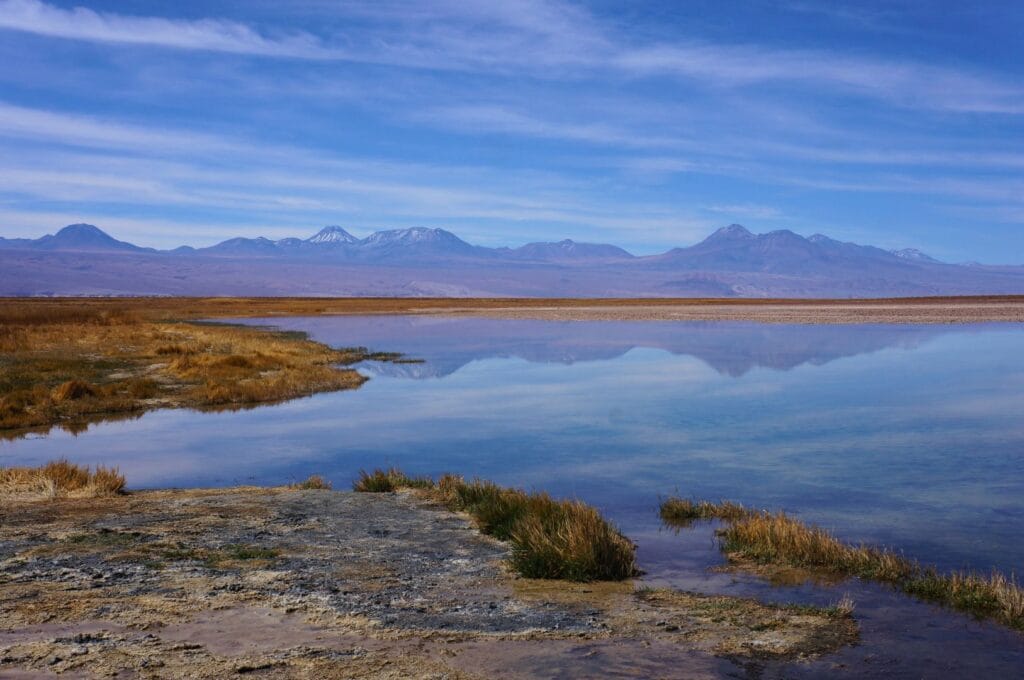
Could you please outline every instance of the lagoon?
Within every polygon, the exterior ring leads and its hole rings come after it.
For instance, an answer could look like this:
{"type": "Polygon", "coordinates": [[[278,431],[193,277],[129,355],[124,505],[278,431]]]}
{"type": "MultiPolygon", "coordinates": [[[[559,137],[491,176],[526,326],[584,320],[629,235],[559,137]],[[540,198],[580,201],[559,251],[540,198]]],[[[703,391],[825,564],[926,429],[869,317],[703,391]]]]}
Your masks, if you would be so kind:
{"type": "Polygon", "coordinates": [[[450,471],[583,499],[600,507],[627,532],[648,529],[659,497],[675,493],[788,511],[833,529],[846,540],[886,544],[944,568],[1024,570],[1024,541],[1018,540],[1024,514],[1024,332],[1020,325],[927,326],[911,325],[833,326],[666,322],[560,322],[424,316],[274,318],[276,327],[305,331],[327,344],[399,351],[424,363],[366,363],[359,368],[373,378],[359,390],[320,395],[276,406],[220,414],[168,411],[147,414],[137,420],[100,424],[77,436],[61,433],[1,444],[3,464],[34,464],[60,455],[81,462],[119,465],[135,487],[222,486],[244,482],[277,483],[319,472],[345,487],[359,469],[395,464],[412,473],[438,474],[450,471]]]}
{"type": "Polygon", "coordinates": [[[137,419],[97,424],[77,436],[63,432],[0,443],[0,464],[35,465],[62,456],[79,463],[118,465],[134,488],[280,484],[320,473],[344,489],[360,469],[397,465],[408,473],[438,475],[448,471],[585,500],[596,506],[638,544],[638,558],[648,583],[771,600],[827,604],[848,593],[857,601],[863,644],[808,665],[767,668],[764,677],[815,677],[842,664],[847,677],[1003,676],[1024,667],[1024,636],[907,598],[878,585],[857,582],[769,584],[750,574],[723,570],[711,523],[678,533],[660,526],[658,500],[672,494],[785,510],[810,523],[829,527],[845,540],[887,545],[945,569],[1024,571],[1024,542],[1018,538],[1024,517],[1024,328],[1018,324],[946,325],[783,325],[746,322],[567,322],[411,315],[255,319],[246,322],[302,331],[327,344],[403,352],[420,363],[364,363],[358,368],[372,379],[359,388],[249,410],[215,413],[172,410],[147,413],[137,419]]]}

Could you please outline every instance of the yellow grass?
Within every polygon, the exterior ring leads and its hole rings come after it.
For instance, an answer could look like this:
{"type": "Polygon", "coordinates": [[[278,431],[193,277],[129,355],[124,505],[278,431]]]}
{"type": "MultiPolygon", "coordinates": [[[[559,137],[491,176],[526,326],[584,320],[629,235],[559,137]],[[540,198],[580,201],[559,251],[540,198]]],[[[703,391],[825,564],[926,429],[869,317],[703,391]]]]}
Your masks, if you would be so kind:
{"type": "Polygon", "coordinates": [[[825,529],[806,525],[784,513],[760,513],[733,522],[720,532],[726,552],[762,563],[782,564],[826,570],[832,572],[889,582],[896,582],[911,576],[917,566],[893,551],[867,546],[852,546],[840,541],[825,529]]]}
{"type": "Polygon", "coordinates": [[[743,518],[751,515],[753,511],[749,510],[742,505],[728,501],[714,503],[707,501],[697,501],[676,497],[670,497],[661,503],[659,513],[662,520],[668,524],[678,526],[687,526],[695,520],[706,519],[719,519],[731,521],[743,518]]]}
{"type": "Polygon", "coordinates": [[[290,490],[331,490],[333,487],[332,483],[319,475],[312,475],[305,480],[287,485],[290,490]]]}
{"type": "MultiPolygon", "coordinates": [[[[259,328],[176,322],[165,318],[167,308],[118,307],[83,302],[77,306],[52,304],[46,301],[0,303],[0,436],[12,437],[58,425],[75,430],[92,421],[159,408],[188,407],[202,409],[243,407],[295,398],[320,392],[358,387],[366,379],[354,370],[339,367],[371,356],[367,349],[337,350],[294,333],[278,333],[259,328]]],[[[387,360],[398,355],[373,356],[387,360]]]]}
{"type": "Polygon", "coordinates": [[[395,467],[387,470],[376,469],[371,473],[361,470],[357,479],[353,484],[353,490],[357,492],[382,493],[395,491],[402,488],[432,488],[434,484],[433,480],[427,477],[419,477],[415,478],[407,476],[395,467]]]}
{"type": "Polygon", "coordinates": [[[354,484],[355,491],[388,492],[403,488],[421,489],[445,504],[450,510],[468,512],[482,532],[510,542],[512,547],[511,566],[521,575],[532,578],[563,579],[578,581],[607,580],[622,580],[639,574],[635,561],[635,546],[592,507],[575,500],[555,500],[545,493],[528,493],[522,490],[505,488],[486,481],[467,482],[458,476],[446,475],[436,482],[426,477],[408,477],[396,468],[362,473],[354,484]]]}
{"type": "Polygon", "coordinates": [[[38,468],[18,467],[0,468],[0,498],[39,499],[63,497],[90,498],[110,496],[124,492],[125,478],[117,469],[97,466],[93,469],[71,463],[66,460],[57,460],[38,468]]]}
{"type": "Polygon", "coordinates": [[[734,561],[751,561],[761,564],[796,567],[874,580],[889,584],[909,594],[981,617],[993,619],[1013,628],[1024,630],[1024,590],[1013,576],[1008,577],[995,571],[990,574],[963,571],[946,574],[888,549],[865,545],[851,545],[839,540],[828,530],[808,525],[781,512],[775,513],[750,511],[737,504],[726,502],[719,503],[697,502],[672,498],[662,503],[661,516],[667,523],[678,526],[700,519],[720,518],[728,524],[718,532],[723,551],[734,561]]]}

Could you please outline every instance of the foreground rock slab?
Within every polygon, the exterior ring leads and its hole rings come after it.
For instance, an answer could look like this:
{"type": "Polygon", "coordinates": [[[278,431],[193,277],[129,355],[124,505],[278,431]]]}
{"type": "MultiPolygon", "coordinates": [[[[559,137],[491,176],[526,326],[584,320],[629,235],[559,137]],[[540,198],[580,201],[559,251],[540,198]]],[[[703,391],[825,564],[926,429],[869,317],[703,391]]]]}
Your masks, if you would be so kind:
{"type": "Polygon", "coordinates": [[[748,600],[635,588],[633,583],[577,584],[519,579],[506,570],[507,546],[478,533],[467,519],[414,494],[362,494],[317,490],[241,488],[224,490],[142,492],[109,498],[29,502],[0,500],[0,677],[224,678],[236,675],[307,678],[434,678],[601,676],[610,677],[715,677],[740,671],[754,673],[761,664],[815,657],[856,641],[857,625],[847,614],[803,608],[770,607],[748,600]]]}

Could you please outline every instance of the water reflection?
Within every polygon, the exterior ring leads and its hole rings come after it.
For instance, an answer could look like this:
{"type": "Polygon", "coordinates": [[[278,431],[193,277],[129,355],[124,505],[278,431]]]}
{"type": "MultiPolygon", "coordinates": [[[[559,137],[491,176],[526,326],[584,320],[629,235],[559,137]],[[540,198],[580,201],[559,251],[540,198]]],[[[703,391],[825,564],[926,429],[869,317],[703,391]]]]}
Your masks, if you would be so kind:
{"type": "MultiPolygon", "coordinates": [[[[713,499],[730,498],[752,506],[785,509],[810,522],[833,528],[843,539],[889,545],[945,569],[964,567],[1024,572],[1024,544],[1019,537],[1024,518],[1024,358],[1020,325],[944,326],[776,326],[752,324],[500,321],[470,318],[404,317],[273,319],[274,323],[338,346],[363,345],[424,358],[424,364],[367,366],[377,374],[359,390],[323,395],[250,411],[215,414],[163,410],[132,421],[99,424],[77,438],[67,433],[0,444],[0,463],[35,464],[64,455],[76,462],[120,465],[134,487],[282,483],[319,473],[344,488],[359,469],[396,464],[411,473],[436,475],[450,471],[582,498],[601,507],[639,545],[640,562],[655,583],[775,599],[827,603],[852,590],[865,631],[864,645],[843,653],[845,676],[1003,676],[1024,664],[1024,642],[1014,633],[954,616],[869,585],[772,587],[751,577],[705,571],[722,560],[708,532],[676,535],[659,529],[657,497],[675,493],[713,499]]],[[[837,673],[833,658],[780,675],[837,673]]]]}
{"type": "Polygon", "coordinates": [[[567,364],[615,359],[636,348],[650,348],[697,358],[721,374],[738,378],[758,367],[789,370],[805,364],[822,365],[840,358],[895,348],[913,349],[950,329],[927,325],[861,325],[856,327],[837,325],[814,326],[728,322],[642,322],[620,323],[579,321],[567,322],[426,316],[366,316],[338,318],[251,320],[255,323],[306,331],[322,341],[400,351],[426,361],[422,364],[367,364],[366,369],[374,374],[418,379],[448,376],[474,361],[493,358],[520,358],[531,362],[567,364]]]}

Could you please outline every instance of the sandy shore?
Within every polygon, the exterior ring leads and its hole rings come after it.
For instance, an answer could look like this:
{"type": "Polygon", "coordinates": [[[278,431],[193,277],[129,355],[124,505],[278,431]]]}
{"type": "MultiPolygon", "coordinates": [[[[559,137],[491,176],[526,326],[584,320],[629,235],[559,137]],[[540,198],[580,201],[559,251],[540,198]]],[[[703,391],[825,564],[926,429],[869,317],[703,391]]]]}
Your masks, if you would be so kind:
{"type": "Polygon", "coordinates": [[[396,314],[478,315],[491,317],[566,320],[640,320],[751,321],[773,323],[840,324],[871,323],[931,323],[1024,322],[1024,296],[976,296],[855,300],[671,298],[630,299],[522,298],[109,298],[0,298],[0,322],[13,323],[23,320],[58,318],[70,310],[76,314],[133,314],[149,321],[259,317],[396,314]]]}
{"type": "Polygon", "coordinates": [[[908,324],[943,324],[1001,322],[1024,322],[1024,301],[992,302],[952,302],[932,303],[884,302],[845,303],[823,302],[736,303],[600,305],[587,306],[507,307],[452,308],[448,310],[433,309],[427,313],[468,314],[493,318],[531,319],[564,321],[585,320],[660,321],[747,321],[778,324],[867,324],[871,323],[908,324]]]}
{"type": "Polygon", "coordinates": [[[324,490],[242,489],[143,492],[109,498],[0,502],[0,677],[52,677],[223,678],[240,674],[280,678],[523,678],[570,674],[574,677],[740,677],[827,654],[857,640],[857,624],[846,612],[766,605],[747,599],[638,588],[633,582],[578,584],[517,578],[504,566],[509,547],[477,532],[466,517],[448,511],[413,493],[365,494],[324,490]]]}

